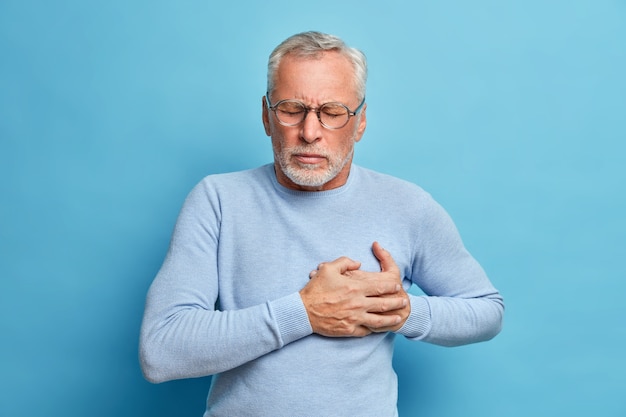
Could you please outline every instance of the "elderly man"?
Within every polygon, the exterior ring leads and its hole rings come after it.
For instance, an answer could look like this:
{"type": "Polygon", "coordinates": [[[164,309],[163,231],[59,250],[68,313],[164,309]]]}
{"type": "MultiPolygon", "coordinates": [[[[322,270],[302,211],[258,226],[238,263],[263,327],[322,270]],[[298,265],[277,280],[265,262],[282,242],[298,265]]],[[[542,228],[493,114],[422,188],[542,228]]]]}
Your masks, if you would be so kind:
{"type": "Polygon", "coordinates": [[[366,129],[365,83],[367,72],[365,55],[333,36],[312,31],[291,36],[269,55],[267,94],[263,98],[262,120],[274,152],[274,163],[246,171],[208,176],[191,191],[179,215],[166,258],[149,291],[140,340],[141,365],[147,379],[153,382],[213,375],[205,416],[397,416],[397,378],[392,367],[393,342],[396,334],[417,341],[453,346],[488,340],[500,332],[504,302],[474,258],[466,250],[450,217],[429,195],[416,185],[351,164],[355,147],[366,129]],[[424,291],[421,297],[406,292],[413,283],[424,291]]]}

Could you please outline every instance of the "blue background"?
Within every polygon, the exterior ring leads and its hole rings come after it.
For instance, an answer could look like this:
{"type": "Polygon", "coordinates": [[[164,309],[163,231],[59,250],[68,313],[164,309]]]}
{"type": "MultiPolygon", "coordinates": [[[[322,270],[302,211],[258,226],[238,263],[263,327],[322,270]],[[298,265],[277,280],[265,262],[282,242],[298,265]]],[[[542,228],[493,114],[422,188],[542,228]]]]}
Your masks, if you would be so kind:
{"type": "Polygon", "coordinates": [[[141,1],[1,0],[0,5],[0,349],[0,416],[201,416],[209,378],[152,385],[142,379],[137,358],[138,333],[146,291],[163,258],[180,204],[191,187],[207,174],[249,168],[271,161],[270,144],[262,129],[260,114],[267,56],[276,44],[295,32],[312,29],[335,33],[366,52],[370,66],[367,133],[357,147],[356,162],[418,183],[432,193],[453,216],[468,246],[506,298],[507,310],[504,332],[490,343],[451,349],[398,340],[395,361],[401,384],[399,405],[401,416],[626,416],[625,198],[626,104],[626,1],[420,1],[265,2],[141,1]]]}

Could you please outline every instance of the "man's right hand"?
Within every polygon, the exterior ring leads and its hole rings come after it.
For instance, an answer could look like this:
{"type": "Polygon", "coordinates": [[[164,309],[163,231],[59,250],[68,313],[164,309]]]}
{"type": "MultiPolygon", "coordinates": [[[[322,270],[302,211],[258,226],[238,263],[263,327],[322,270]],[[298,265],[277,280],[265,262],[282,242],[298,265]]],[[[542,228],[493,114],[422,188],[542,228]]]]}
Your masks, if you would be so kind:
{"type": "Polygon", "coordinates": [[[380,329],[396,328],[403,320],[402,315],[392,313],[407,308],[408,300],[398,277],[377,273],[364,274],[351,272],[360,269],[360,263],[344,256],[333,261],[320,264],[317,270],[310,273],[311,281],[299,292],[306,309],[314,333],[331,337],[361,337],[380,329]]]}

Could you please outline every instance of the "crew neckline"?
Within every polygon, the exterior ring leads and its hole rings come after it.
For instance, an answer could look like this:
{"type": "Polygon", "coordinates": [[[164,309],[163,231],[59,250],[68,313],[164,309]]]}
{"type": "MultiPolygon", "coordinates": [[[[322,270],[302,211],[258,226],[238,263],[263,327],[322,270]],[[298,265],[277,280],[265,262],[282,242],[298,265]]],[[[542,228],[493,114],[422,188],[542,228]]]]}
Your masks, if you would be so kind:
{"type": "Polygon", "coordinates": [[[314,191],[296,190],[286,187],[278,182],[273,163],[269,163],[264,167],[268,172],[268,176],[270,177],[275,189],[281,193],[304,198],[321,198],[338,195],[343,193],[350,189],[352,184],[356,179],[358,175],[358,169],[356,165],[352,163],[350,169],[350,171],[346,183],[339,187],[333,189],[321,191],[314,191]]]}

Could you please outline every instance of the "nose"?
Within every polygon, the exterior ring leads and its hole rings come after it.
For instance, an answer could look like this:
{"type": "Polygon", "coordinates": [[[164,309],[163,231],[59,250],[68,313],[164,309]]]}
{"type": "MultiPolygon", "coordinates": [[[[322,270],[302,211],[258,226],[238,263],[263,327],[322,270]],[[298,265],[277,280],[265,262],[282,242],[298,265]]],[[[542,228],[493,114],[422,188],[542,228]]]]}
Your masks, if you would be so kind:
{"type": "Polygon", "coordinates": [[[315,111],[311,109],[307,114],[304,120],[301,125],[300,136],[302,140],[308,143],[312,143],[320,139],[322,135],[322,126],[315,111]]]}

